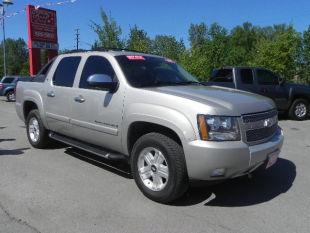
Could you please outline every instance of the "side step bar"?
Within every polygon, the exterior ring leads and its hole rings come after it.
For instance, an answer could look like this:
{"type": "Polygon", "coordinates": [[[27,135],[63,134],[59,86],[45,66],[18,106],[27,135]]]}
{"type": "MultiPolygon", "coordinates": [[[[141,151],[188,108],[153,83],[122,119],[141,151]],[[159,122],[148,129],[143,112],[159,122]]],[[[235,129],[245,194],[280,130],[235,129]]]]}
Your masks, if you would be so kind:
{"type": "Polygon", "coordinates": [[[127,156],[126,156],[122,154],[118,154],[114,152],[109,152],[100,147],[95,146],[81,141],[58,134],[51,132],[50,134],[49,132],[49,137],[55,140],[76,148],[92,153],[96,155],[104,158],[110,160],[117,161],[122,160],[126,160],[128,159],[127,156]]]}

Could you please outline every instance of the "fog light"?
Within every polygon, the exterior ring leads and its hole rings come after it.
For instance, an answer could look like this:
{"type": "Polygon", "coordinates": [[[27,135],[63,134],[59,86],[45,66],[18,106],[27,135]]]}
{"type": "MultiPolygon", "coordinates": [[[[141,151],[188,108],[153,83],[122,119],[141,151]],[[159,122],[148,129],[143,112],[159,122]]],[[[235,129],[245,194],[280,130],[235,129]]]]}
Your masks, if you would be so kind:
{"type": "Polygon", "coordinates": [[[224,176],[226,172],[226,168],[220,168],[213,170],[213,172],[211,173],[211,177],[223,177],[224,176]]]}

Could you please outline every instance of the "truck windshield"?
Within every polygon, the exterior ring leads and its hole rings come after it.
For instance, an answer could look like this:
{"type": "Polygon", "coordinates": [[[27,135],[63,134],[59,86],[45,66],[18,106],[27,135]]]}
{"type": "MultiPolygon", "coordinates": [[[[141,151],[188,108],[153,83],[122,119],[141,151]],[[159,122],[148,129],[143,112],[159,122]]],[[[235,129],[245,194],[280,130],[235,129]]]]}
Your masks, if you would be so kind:
{"type": "Polygon", "coordinates": [[[122,69],[128,81],[132,86],[137,87],[159,86],[180,85],[190,85],[194,84],[196,85],[200,84],[196,78],[191,75],[180,66],[173,61],[172,60],[159,57],[145,56],[139,56],[133,55],[131,56],[121,55],[116,57],[116,58],[122,69]]]}
{"type": "Polygon", "coordinates": [[[233,76],[232,69],[217,69],[215,70],[214,70],[210,79],[211,82],[233,82],[233,76]]]}

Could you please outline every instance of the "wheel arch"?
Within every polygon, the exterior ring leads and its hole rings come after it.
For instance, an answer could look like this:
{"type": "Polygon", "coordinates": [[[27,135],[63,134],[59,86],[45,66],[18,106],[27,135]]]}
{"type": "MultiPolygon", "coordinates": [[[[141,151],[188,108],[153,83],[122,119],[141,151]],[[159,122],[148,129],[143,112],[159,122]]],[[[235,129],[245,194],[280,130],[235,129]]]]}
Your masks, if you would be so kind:
{"type": "Polygon", "coordinates": [[[184,147],[185,144],[189,141],[195,140],[197,136],[193,127],[190,121],[183,114],[172,109],[168,109],[160,106],[150,106],[142,105],[144,106],[139,106],[139,110],[143,109],[144,113],[139,113],[125,114],[124,119],[122,130],[122,140],[123,150],[125,154],[130,155],[132,147],[135,141],[140,137],[145,134],[152,132],[157,132],[173,138],[177,142],[184,147]]]}
{"type": "Polygon", "coordinates": [[[22,105],[23,117],[26,122],[26,120],[28,115],[32,110],[37,109],[39,112],[41,119],[42,122],[45,128],[49,128],[47,127],[47,123],[45,117],[43,105],[43,102],[40,95],[36,94],[38,95],[35,94],[35,96],[29,96],[29,95],[25,97],[22,105]]]}
{"type": "Polygon", "coordinates": [[[4,92],[4,96],[5,96],[9,93],[7,92],[14,91],[14,87],[9,87],[5,89],[4,92]]]}
{"type": "Polygon", "coordinates": [[[180,145],[182,146],[182,141],[179,135],[172,129],[168,127],[154,123],[143,121],[136,121],[131,124],[128,129],[127,140],[127,148],[129,155],[136,141],[142,136],[146,134],[154,132],[159,133],[160,133],[171,138],[175,141],[180,145]]]}

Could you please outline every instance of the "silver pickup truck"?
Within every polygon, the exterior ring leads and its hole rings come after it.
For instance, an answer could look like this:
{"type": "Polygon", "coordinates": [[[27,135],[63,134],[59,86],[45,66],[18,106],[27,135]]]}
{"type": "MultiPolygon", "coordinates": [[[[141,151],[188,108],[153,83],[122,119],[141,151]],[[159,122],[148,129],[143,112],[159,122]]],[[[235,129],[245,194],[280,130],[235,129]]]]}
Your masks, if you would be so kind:
{"type": "Polygon", "coordinates": [[[258,95],[226,88],[207,87],[203,85],[172,60],[157,56],[125,51],[92,51],[60,55],[42,69],[36,82],[19,82],[17,86],[16,106],[17,114],[26,124],[28,140],[33,147],[41,149],[47,147],[51,139],[65,143],[111,160],[126,159],[130,163],[133,176],[138,187],[147,197],[158,202],[166,203],[174,201],[185,193],[191,181],[197,180],[214,181],[227,179],[249,174],[260,167],[269,168],[277,161],[283,142],[283,133],[278,124],[276,107],[272,100],[258,95]]]}

